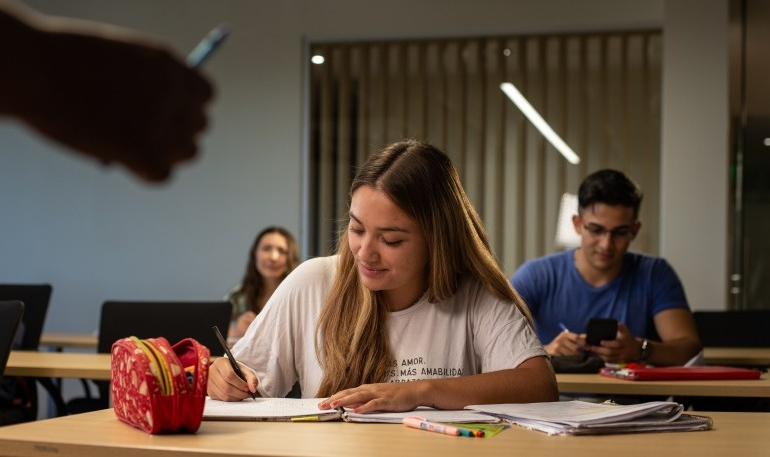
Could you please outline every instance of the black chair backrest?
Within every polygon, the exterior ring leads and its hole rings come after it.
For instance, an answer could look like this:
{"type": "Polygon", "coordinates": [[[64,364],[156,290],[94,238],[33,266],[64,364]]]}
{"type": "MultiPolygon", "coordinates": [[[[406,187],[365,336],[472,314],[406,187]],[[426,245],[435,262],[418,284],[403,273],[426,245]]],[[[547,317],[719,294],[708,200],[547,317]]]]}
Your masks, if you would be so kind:
{"type": "Polygon", "coordinates": [[[770,309],[766,310],[751,310],[709,311],[696,311],[692,313],[703,345],[709,347],[770,347],[770,309]]]}
{"type": "Polygon", "coordinates": [[[154,302],[146,301],[107,301],[102,305],[98,342],[98,352],[106,353],[111,351],[111,346],[116,340],[129,336],[135,336],[141,339],[159,337],[165,337],[172,345],[184,338],[191,337],[209,348],[212,353],[222,352],[220,346],[212,331],[212,326],[216,325],[225,333],[231,320],[232,304],[226,301],[210,302],[180,301],[154,302]]]}
{"type": "Polygon", "coordinates": [[[22,320],[24,328],[24,332],[21,343],[20,349],[27,350],[37,350],[39,345],[41,335],[45,322],[47,312],[52,291],[52,286],[48,284],[0,284],[0,300],[18,300],[24,302],[25,310],[22,320]]]}
{"type": "Polygon", "coordinates": [[[2,380],[4,372],[13,344],[18,326],[22,318],[24,310],[24,302],[17,300],[11,301],[0,301],[0,383],[2,380]]]}

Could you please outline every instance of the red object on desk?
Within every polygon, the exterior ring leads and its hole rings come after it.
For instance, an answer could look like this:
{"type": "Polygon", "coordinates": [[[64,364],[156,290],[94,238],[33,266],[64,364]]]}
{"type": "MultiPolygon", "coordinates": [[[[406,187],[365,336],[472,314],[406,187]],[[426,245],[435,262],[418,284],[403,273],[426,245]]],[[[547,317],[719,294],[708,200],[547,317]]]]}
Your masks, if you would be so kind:
{"type": "Polygon", "coordinates": [[[685,367],[681,366],[669,367],[659,367],[630,366],[621,368],[605,367],[601,369],[600,374],[603,376],[635,381],[656,380],[723,380],[756,379],[760,378],[761,372],[757,370],[723,366],[699,366],[685,367]]]}

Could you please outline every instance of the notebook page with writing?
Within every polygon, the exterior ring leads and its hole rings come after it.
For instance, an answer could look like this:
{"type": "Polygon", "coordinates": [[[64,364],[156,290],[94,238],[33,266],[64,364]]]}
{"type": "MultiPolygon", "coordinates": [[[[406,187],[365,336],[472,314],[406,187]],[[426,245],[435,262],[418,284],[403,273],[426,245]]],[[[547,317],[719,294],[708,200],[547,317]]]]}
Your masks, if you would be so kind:
{"type": "Polygon", "coordinates": [[[216,400],[207,397],[205,403],[203,414],[203,420],[261,421],[295,421],[312,420],[317,421],[334,420],[340,418],[340,412],[336,410],[320,410],[317,405],[323,399],[315,398],[305,399],[283,398],[268,398],[246,399],[240,402],[228,402],[216,400]]]}

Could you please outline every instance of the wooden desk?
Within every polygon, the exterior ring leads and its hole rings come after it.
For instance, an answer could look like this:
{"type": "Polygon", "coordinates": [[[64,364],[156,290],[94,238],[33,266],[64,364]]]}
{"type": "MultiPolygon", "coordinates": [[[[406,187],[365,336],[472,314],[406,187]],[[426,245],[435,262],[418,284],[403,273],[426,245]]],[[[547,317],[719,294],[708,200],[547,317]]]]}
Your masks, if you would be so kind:
{"type": "Polygon", "coordinates": [[[714,430],[698,432],[566,437],[557,437],[515,427],[487,439],[456,437],[412,429],[396,424],[356,424],[352,423],[204,422],[195,435],[149,435],[117,420],[111,409],[94,412],[0,428],[0,447],[4,456],[19,457],[57,456],[62,457],[84,457],[108,455],[112,457],[149,457],[205,455],[252,456],[324,456],[333,457],[356,456],[381,457],[406,456],[438,456],[447,457],[476,455],[509,457],[519,455],[531,457],[565,455],[572,457],[594,457],[608,453],[632,456],[681,457],[685,455],[753,456],[767,455],[770,445],[770,413],[705,413],[714,420],[714,430]]]}
{"type": "Polygon", "coordinates": [[[766,367],[770,367],[770,347],[764,348],[735,348],[713,347],[705,347],[704,354],[705,363],[709,365],[743,366],[766,367]]]}
{"type": "Polygon", "coordinates": [[[60,351],[65,348],[91,349],[95,351],[97,347],[98,338],[95,334],[89,333],[75,333],[53,332],[46,332],[41,335],[40,346],[50,347],[60,351]]]}
{"type": "Polygon", "coordinates": [[[54,352],[20,351],[11,351],[5,371],[5,375],[23,376],[41,378],[74,378],[108,380],[111,378],[111,354],[94,354],[54,352]]]}
{"type": "MultiPolygon", "coordinates": [[[[592,374],[556,374],[560,392],[571,393],[653,395],[709,396],[722,397],[770,397],[770,374],[763,374],[761,380],[705,381],[631,381],[608,378],[592,374]]],[[[6,375],[13,375],[46,378],[76,378],[109,380],[111,375],[109,354],[96,354],[45,352],[12,351],[6,367],[6,375]]]]}
{"type": "Polygon", "coordinates": [[[758,380],[725,380],[703,381],[678,380],[672,381],[631,381],[604,377],[597,374],[556,374],[560,392],[565,393],[579,393],[609,395],[626,394],[630,395],[695,396],[728,397],[770,397],[770,376],[766,373],[758,380]]]}

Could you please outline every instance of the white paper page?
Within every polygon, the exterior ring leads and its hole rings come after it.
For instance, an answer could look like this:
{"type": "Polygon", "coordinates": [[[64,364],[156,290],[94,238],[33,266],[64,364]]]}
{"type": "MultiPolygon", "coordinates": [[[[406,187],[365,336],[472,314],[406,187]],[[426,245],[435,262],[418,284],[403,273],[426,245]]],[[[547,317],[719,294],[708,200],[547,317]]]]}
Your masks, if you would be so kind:
{"type": "Polygon", "coordinates": [[[439,410],[425,407],[421,407],[412,411],[404,412],[385,412],[356,414],[349,411],[345,413],[346,419],[351,422],[402,423],[404,418],[414,416],[422,418],[432,422],[478,423],[495,423],[500,421],[498,418],[470,410],[439,410]]]}
{"type": "Polygon", "coordinates": [[[207,396],[204,408],[203,419],[218,418],[228,418],[246,420],[285,420],[298,417],[309,416],[339,415],[337,410],[320,410],[317,405],[322,399],[265,398],[247,399],[240,402],[229,402],[214,400],[207,396]]]}

